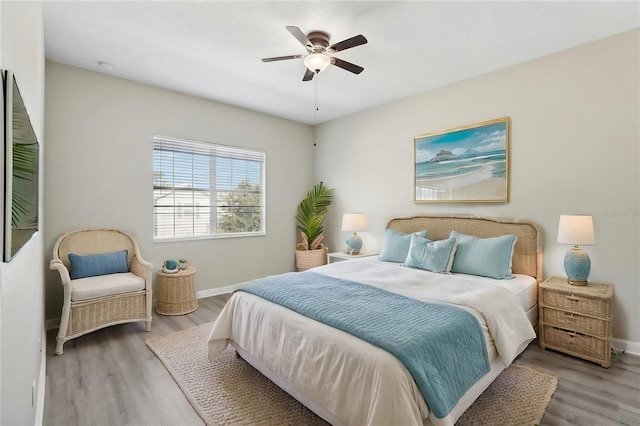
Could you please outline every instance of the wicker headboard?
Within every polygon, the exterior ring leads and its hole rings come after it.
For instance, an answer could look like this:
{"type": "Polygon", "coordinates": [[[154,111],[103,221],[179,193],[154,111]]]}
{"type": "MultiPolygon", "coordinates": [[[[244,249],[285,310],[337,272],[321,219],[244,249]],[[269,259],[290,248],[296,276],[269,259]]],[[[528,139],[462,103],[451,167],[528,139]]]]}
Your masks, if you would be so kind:
{"type": "Polygon", "coordinates": [[[454,215],[428,215],[404,218],[394,218],[388,222],[387,228],[406,233],[428,230],[428,239],[433,240],[447,239],[451,230],[481,238],[493,237],[508,234],[515,234],[517,239],[512,260],[512,269],[513,273],[529,275],[535,277],[538,282],[542,282],[542,245],[543,237],[542,232],[536,224],[526,220],[454,215]]]}

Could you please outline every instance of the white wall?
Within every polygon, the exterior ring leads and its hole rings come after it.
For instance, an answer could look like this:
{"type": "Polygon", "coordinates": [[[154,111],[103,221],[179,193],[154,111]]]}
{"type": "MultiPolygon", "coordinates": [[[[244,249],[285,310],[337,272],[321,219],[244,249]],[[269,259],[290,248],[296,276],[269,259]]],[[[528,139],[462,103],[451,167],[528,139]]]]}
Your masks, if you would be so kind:
{"type": "MultiPolygon", "coordinates": [[[[297,205],[312,185],[313,129],[309,126],[265,115],[52,62],[46,62],[46,135],[49,149],[45,158],[45,201],[47,205],[45,245],[47,263],[56,238],[65,231],[81,228],[115,227],[130,233],[138,240],[143,256],[158,270],[166,259],[188,258],[197,269],[196,288],[201,292],[231,285],[258,277],[294,270],[296,234],[294,217],[297,205]],[[152,138],[155,134],[259,149],[266,152],[267,236],[163,243],[153,243],[152,152],[152,138]]],[[[47,318],[60,318],[62,295],[58,275],[47,273],[47,318]]]]}
{"type": "MultiPolygon", "coordinates": [[[[35,424],[41,416],[44,393],[44,355],[41,351],[44,335],[43,239],[42,227],[10,262],[0,264],[0,356],[1,398],[0,425],[19,425],[35,424]],[[32,385],[35,381],[35,400],[32,404],[32,385]]],[[[44,42],[41,4],[37,2],[4,2],[0,3],[0,68],[13,72],[40,145],[41,159],[44,151],[44,42]]],[[[43,217],[42,198],[40,194],[40,217],[43,217]]]]}
{"type": "Polygon", "coordinates": [[[539,224],[544,230],[544,275],[565,275],[562,264],[565,252],[571,247],[555,243],[559,214],[593,214],[597,245],[584,247],[592,259],[591,281],[615,283],[613,334],[615,338],[632,341],[631,349],[640,352],[640,239],[639,195],[640,95],[640,30],[629,32],[388,104],[317,126],[316,179],[336,188],[336,203],[331,207],[325,226],[327,242],[332,250],[342,250],[347,234],[340,231],[341,213],[356,211],[368,214],[370,231],[362,232],[364,251],[379,251],[386,222],[391,218],[433,213],[467,213],[489,216],[527,218],[539,224]],[[507,204],[413,204],[413,136],[497,118],[511,117],[511,199],[507,204]]]}

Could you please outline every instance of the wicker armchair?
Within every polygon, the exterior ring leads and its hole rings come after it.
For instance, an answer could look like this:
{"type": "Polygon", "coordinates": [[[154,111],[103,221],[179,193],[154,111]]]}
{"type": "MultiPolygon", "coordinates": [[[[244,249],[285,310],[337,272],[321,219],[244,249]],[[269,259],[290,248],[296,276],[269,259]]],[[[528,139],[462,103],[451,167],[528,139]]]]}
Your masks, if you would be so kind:
{"type": "Polygon", "coordinates": [[[50,263],[50,269],[59,271],[64,291],[64,299],[55,354],[62,355],[65,342],[93,331],[116,324],[146,321],[146,331],[151,330],[152,310],[152,264],[142,258],[136,241],[122,231],[114,229],[89,229],[68,232],[59,237],[53,249],[53,258],[50,263]],[[129,272],[109,274],[84,278],[71,279],[71,270],[69,257],[71,253],[82,256],[93,254],[113,253],[125,249],[129,250],[126,257],[129,272]]]}

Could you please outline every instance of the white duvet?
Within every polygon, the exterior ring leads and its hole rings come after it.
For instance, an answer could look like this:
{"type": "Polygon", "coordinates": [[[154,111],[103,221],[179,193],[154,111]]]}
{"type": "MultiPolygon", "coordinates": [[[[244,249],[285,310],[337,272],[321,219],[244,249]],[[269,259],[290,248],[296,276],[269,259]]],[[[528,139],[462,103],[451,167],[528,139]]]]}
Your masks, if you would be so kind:
{"type": "Polygon", "coordinates": [[[419,300],[454,304],[473,314],[482,325],[492,368],[490,372],[467,392],[448,416],[438,420],[430,412],[409,372],[394,356],[357,338],[248,293],[236,292],[229,301],[214,324],[209,339],[209,357],[213,358],[220,354],[231,340],[247,355],[260,363],[264,373],[285,380],[280,384],[333,425],[420,425],[426,423],[452,425],[486,387],[535,337],[535,333],[516,297],[503,287],[509,283],[503,281],[496,285],[496,280],[459,274],[451,275],[436,274],[392,263],[379,261],[375,256],[314,268],[314,272],[371,285],[402,294],[419,300]]]}

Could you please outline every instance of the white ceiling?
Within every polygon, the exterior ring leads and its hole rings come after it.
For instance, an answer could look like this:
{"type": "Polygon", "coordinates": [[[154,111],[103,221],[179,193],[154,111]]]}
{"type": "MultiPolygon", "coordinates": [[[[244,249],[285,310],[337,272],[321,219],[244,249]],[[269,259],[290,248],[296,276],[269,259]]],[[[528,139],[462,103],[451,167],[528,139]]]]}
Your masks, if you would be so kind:
{"type": "Polygon", "coordinates": [[[485,73],[632,29],[640,26],[640,2],[533,1],[529,2],[359,1],[355,2],[333,1],[170,1],[121,1],[44,1],[45,50],[47,59],[139,82],[254,110],[308,124],[319,123],[485,73]],[[363,33],[369,43],[334,55],[366,68],[359,76],[331,65],[311,82],[301,82],[305,69],[301,59],[262,64],[260,58],[306,53],[303,46],[284,28],[288,25],[298,26],[305,33],[315,30],[328,31],[332,43],[363,33]],[[98,65],[99,60],[114,64],[114,70],[105,70],[98,65]],[[314,112],[316,79],[318,84],[318,112],[314,112]]]}

